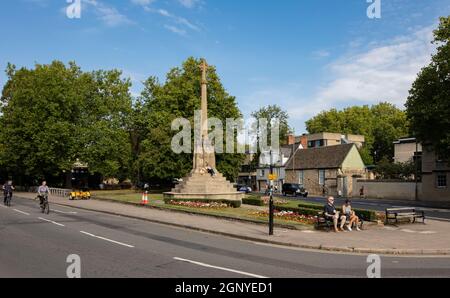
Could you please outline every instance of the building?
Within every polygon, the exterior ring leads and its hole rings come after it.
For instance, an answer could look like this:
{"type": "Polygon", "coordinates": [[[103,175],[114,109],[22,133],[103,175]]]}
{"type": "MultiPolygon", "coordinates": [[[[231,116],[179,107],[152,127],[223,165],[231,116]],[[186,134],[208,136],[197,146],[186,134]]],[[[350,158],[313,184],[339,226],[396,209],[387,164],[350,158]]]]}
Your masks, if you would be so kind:
{"type": "Polygon", "coordinates": [[[306,134],[302,136],[296,137],[296,143],[303,143],[305,148],[317,148],[331,146],[346,144],[356,144],[357,147],[360,148],[364,145],[365,141],[365,137],[361,135],[356,135],[346,134],[346,135],[339,133],[331,133],[326,132],[322,133],[312,134],[306,135],[306,134]]]}
{"type": "Polygon", "coordinates": [[[422,145],[416,142],[416,138],[402,138],[394,141],[394,163],[404,163],[414,161],[418,158],[419,160],[422,153],[422,145]]]}
{"type": "Polygon", "coordinates": [[[238,175],[237,182],[238,185],[244,185],[252,188],[252,190],[257,190],[257,172],[256,168],[253,164],[253,162],[255,155],[254,153],[246,153],[246,156],[244,161],[241,167],[240,171],[238,175]]]}
{"type": "Polygon", "coordinates": [[[449,186],[450,176],[450,162],[444,160],[439,157],[430,146],[424,146],[422,154],[422,179],[421,192],[418,197],[422,201],[433,201],[437,202],[442,201],[450,202],[450,190],[449,186]]]}
{"type": "Polygon", "coordinates": [[[324,147],[299,150],[298,149],[285,165],[285,181],[288,183],[297,183],[304,186],[312,195],[324,195],[322,194],[336,195],[341,194],[346,197],[352,195],[352,176],[365,176],[366,171],[364,163],[360,155],[356,144],[352,144],[334,145],[328,145],[324,147]]]}
{"type": "Polygon", "coordinates": [[[295,150],[299,149],[299,144],[289,144],[287,145],[281,146],[279,151],[272,152],[266,151],[261,153],[259,162],[259,166],[257,170],[257,189],[260,191],[265,191],[269,185],[269,178],[271,167],[270,165],[272,164],[272,168],[273,174],[277,177],[274,181],[274,188],[281,190],[282,185],[285,183],[285,166],[292,154],[295,150]]]}

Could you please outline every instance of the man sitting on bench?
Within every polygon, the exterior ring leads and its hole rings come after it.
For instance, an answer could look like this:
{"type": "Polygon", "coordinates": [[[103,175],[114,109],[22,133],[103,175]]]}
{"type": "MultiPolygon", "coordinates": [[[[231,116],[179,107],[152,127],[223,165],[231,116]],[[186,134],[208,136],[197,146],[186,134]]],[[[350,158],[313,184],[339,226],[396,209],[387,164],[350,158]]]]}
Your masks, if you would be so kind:
{"type": "Polygon", "coordinates": [[[334,203],[334,197],[330,196],[327,200],[327,204],[324,207],[324,216],[328,219],[332,219],[333,221],[334,227],[334,231],[337,233],[344,230],[343,228],[346,222],[346,216],[344,215],[340,215],[339,211],[336,211],[336,209],[334,203]],[[339,219],[341,221],[340,230],[338,228],[338,223],[339,219]]]}

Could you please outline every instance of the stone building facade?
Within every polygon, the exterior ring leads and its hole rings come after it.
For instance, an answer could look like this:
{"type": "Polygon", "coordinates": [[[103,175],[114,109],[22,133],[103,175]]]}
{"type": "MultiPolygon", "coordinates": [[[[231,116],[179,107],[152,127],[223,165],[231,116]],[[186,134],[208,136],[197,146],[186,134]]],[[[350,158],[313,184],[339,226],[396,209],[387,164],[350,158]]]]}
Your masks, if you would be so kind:
{"type": "Polygon", "coordinates": [[[365,177],[366,172],[364,163],[355,144],[345,144],[326,147],[298,150],[295,154],[288,162],[286,166],[286,183],[297,183],[304,186],[308,190],[311,195],[341,195],[345,197],[352,197],[353,187],[353,176],[365,177]]]}

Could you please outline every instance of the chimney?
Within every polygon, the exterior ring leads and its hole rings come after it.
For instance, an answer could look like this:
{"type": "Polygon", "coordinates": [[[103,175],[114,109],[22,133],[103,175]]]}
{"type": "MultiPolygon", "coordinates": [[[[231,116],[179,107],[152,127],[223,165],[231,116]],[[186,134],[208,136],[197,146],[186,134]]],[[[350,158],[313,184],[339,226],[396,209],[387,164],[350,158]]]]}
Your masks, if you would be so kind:
{"type": "Polygon", "coordinates": [[[287,145],[294,145],[295,143],[295,136],[291,134],[289,136],[288,134],[287,145]]]}
{"type": "Polygon", "coordinates": [[[303,134],[300,138],[300,144],[302,145],[303,149],[308,149],[308,138],[306,134],[303,134]]]}

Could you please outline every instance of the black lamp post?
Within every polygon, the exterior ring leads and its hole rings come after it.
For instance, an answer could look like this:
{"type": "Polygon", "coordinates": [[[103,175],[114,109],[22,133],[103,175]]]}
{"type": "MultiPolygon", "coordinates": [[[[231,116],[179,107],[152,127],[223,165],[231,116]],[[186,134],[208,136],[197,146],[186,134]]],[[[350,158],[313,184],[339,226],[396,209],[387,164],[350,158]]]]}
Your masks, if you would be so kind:
{"type": "Polygon", "coordinates": [[[273,192],[273,163],[272,150],[270,150],[270,174],[271,176],[269,180],[270,182],[270,191],[269,210],[269,234],[270,236],[274,235],[274,211],[273,192]]]}

